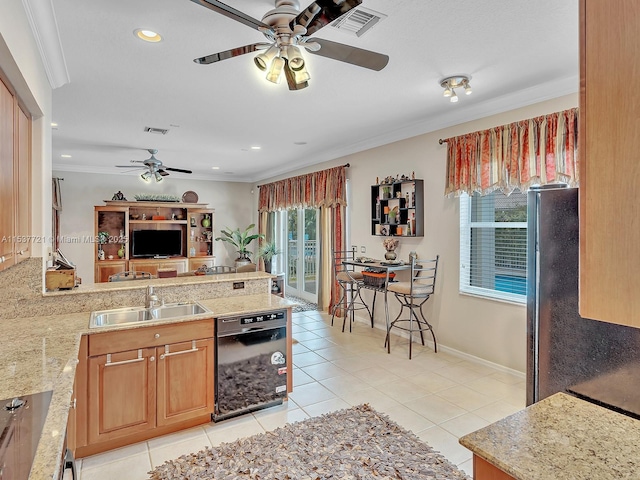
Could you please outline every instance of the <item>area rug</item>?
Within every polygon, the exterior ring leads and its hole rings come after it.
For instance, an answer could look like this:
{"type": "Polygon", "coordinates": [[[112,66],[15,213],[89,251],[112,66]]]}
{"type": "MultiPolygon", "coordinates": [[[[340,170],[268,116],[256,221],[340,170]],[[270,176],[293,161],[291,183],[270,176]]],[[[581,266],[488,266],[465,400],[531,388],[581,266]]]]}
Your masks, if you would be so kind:
{"type": "Polygon", "coordinates": [[[365,404],[293,423],[269,432],[238,440],[169,461],[149,472],[152,480],[173,480],[181,479],[198,480],[211,479],[292,480],[321,480],[334,479],[353,480],[386,479],[421,480],[462,479],[469,480],[468,476],[412,433],[406,430],[365,404]]]}
{"type": "Polygon", "coordinates": [[[318,310],[318,306],[316,303],[312,303],[298,297],[286,295],[286,299],[299,304],[292,308],[292,313],[300,312],[318,310]]]}

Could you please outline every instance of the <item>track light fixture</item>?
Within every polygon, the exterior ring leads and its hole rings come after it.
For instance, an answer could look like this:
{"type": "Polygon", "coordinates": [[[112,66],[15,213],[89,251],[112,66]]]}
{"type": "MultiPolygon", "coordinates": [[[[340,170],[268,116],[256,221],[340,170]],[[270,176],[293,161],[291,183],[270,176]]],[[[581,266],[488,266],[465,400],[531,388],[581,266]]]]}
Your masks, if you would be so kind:
{"type": "Polygon", "coordinates": [[[465,94],[469,96],[472,92],[470,84],[471,75],[453,75],[455,76],[444,77],[440,82],[441,87],[444,88],[443,96],[446,98],[449,98],[452,103],[458,102],[459,99],[455,92],[455,88],[464,88],[465,94]]]}

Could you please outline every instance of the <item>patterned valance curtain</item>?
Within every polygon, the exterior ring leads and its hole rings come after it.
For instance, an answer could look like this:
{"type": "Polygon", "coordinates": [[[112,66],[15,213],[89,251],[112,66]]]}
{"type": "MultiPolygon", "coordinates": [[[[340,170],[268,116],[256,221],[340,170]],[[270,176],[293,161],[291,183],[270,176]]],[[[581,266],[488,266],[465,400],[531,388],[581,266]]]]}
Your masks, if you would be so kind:
{"type": "Polygon", "coordinates": [[[579,174],[577,150],[578,140],[578,109],[575,108],[472,133],[447,139],[447,173],[445,194],[458,196],[462,193],[472,194],[476,191],[484,195],[498,189],[508,195],[516,188],[523,192],[532,184],[565,183],[571,186],[579,186],[579,174]]]}
{"type": "Polygon", "coordinates": [[[259,212],[271,212],[285,209],[298,208],[309,208],[332,207],[338,205],[346,206],[346,166],[342,166],[289,178],[260,186],[259,202],[258,207],[259,212]]]}

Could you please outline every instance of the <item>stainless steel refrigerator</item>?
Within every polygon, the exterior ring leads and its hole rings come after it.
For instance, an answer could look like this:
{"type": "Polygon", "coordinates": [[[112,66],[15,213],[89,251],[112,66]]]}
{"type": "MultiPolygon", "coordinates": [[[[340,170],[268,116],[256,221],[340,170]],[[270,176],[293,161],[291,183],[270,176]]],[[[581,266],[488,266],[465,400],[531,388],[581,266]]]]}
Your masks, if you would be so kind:
{"type": "Polygon", "coordinates": [[[578,189],[558,186],[533,188],[528,192],[527,291],[527,406],[560,391],[566,392],[640,419],[640,329],[583,318],[578,313],[579,224],[578,213],[578,189]]]}

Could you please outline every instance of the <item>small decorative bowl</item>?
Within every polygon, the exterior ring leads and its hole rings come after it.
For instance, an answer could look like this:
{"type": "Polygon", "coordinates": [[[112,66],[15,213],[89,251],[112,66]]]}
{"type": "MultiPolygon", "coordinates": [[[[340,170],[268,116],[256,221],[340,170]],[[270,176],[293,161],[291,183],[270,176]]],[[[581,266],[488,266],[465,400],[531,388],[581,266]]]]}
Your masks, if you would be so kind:
{"type": "Polygon", "coordinates": [[[138,214],[132,214],[131,216],[130,214],[130,219],[134,220],[138,220],[140,217],[140,215],[138,214]]]}

